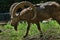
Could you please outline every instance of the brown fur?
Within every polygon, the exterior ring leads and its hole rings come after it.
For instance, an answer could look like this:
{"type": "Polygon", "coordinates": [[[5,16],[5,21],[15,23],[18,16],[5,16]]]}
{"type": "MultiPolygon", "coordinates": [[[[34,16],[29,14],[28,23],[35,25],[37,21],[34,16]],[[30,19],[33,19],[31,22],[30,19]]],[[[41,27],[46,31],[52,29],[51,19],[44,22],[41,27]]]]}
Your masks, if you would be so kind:
{"type": "MultiPolygon", "coordinates": [[[[43,7],[45,7],[45,9],[42,10],[38,10],[38,8],[36,6],[33,6],[33,7],[29,7],[23,10],[20,12],[20,15],[18,17],[17,16],[13,18],[13,19],[11,23],[14,26],[15,29],[17,29],[17,23],[22,19],[26,20],[28,24],[28,27],[27,27],[27,32],[26,32],[26,35],[24,37],[26,37],[27,36],[30,28],[31,23],[35,23],[37,25],[37,27],[41,34],[42,34],[42,30],[41,30],[39,22],[41,22],[42,21],[50,18],[52,18],[57,21],[58,23],[60,23],[60,5],[56,5],[57,3],[54,3],[53,2],[52,3],[50,2],[49,4],[46,5],[45,4],[43,4],[41,6],[43,5],[43,7]],[[34,14],[36,14],[36,17],[34,18],[35,15],[34,14]],[[34,19],[32,19],[33,17],[34,19]],[[30,9],[30,8],[32,8],[30,9]],[[31,10],[31,9],[33,9],[31,10]],[[14,19],[15,18],[15,20],[14,19]],[[50,5],[51,4],[51,5],[50,5]]],[[[19,6],[17,6],[16,9],[13,10],[13,13],[15,13],[17,8],[18,9],[17,7],[19,6]]],[[[42,36],[42,35],[41,36],[42,36]]]]}

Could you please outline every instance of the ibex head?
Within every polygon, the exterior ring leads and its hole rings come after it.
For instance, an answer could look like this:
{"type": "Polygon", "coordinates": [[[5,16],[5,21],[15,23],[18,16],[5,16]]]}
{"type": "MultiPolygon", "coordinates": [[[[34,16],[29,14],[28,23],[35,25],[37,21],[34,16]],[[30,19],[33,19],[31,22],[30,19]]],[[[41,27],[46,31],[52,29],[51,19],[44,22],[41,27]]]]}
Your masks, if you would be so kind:
{"type": "Polygon", "coordinates": [[[24,9],[25,7],[26,6],[34,8],[32,3],[31,3],[27,1],[22,1],[24,2],[16,3],[15,5],[10,13],[11,13],[11,25],[16,26],[18,25],[16,24],[20,21],[20,17],[18,16],[21,15],[16,13],[19,8],[24,9]]]}

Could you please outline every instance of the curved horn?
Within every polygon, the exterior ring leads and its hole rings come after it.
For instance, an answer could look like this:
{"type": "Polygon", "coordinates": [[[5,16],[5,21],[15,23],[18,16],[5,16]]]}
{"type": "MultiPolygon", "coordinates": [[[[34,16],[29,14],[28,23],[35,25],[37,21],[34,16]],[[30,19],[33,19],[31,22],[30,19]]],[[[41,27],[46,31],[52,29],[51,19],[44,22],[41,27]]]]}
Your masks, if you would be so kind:
{"type": "Polygon", "coordinates": [[[30,19],[33,20],[35,19],[37,15],[37,11],[35,7],[34,9],[34,13],[33,11],[34,15],[33,18],[30,19]]]}
{"type": "Polygon", "coordinates": [[[10,11],[10,15],[12,16],[12,11],[14,7],[14,6],[18,4],[18,2],[17,2],[13,4],[12,4],[9,11],[10,11]]]}
{"type": "Polygon", "coordinates": [[[33,7],[33,4],[27,1],[23,1],[19,3],[13,8],[12,12],[13,16],[19,16],[15,14],[18,9],[20,8],[24,9],[24,6],[27,5],[30,7],[33,7]]]}

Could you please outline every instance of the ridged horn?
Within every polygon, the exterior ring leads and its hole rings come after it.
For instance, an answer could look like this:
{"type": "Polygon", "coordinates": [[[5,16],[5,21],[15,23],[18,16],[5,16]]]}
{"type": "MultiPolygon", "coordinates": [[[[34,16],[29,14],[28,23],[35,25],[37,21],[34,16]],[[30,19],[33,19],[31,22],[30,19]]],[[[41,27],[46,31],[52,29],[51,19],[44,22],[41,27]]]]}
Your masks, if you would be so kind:
{"type": "Polygon", "coordinates": [[[13,8],[12,12],[13,16],[19,16],[15,14],[17,13],[16,12],[19,8],[24,9],[25,4],[26,5],[33,8],[34,7],[32,3],[27,1],[23,1],[19,3],[13,8]]]}
{"type": "Polygon", "coordinates": [[[13,4],[12,4],[9,11],[10,11],[10,15],[13,16],[12,11],[14,7],[14,6],[18,4],[18,2],[17,2],[13,4]]]}
{"type": "Polygon", "coordinates": [[[34,8],[34,14],[33,18],[30,19],[33,20],[36,18],[37,14],[36,10],[37,11],[36,9],[38,8],[34,8]]]}

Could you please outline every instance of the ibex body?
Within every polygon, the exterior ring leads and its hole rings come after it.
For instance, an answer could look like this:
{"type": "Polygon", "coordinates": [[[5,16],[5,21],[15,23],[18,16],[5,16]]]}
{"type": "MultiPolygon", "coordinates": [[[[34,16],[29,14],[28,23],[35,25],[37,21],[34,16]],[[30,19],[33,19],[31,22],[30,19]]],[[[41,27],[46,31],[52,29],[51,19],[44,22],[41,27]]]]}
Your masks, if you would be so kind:
{"type": "MultiPolygon", "coordinates": [[[[13,8],[12,13],[13,15],[11,20],[11,25],[13,25],[16,31],[17,30],[17,25],[18,23],[22,19],[26,20],[28,24],[28,27],[27,27],[27,32],[26,32],[26,35],[24,36],[25,38],[28,35],[28,32],[30,28],[31,23],[35,23],[37,25],[37,27],[41,34],[42,34],[42,31],[41,30],[39,22],[41,22],[42,21],[50,18],[53,18],[53,19],[57,20],[58,23],[60,23],[60,5],[57,3],[56,2],[47,2],[47,3],[44,3],[43,4],[38,6],[36,5],[36,6],[30,3],[31,2],[23,1],[24,2],[19,3],[13,8]],[[24,9],[24,10],[21,11],[20,14],[17,15],[17,14],[15,14],[16,12],[20,8],[24,9]],[[28,5],[29,7],[25,9],[23,8],[24,7],[24,5],[28,5]],[[41,6],[43,6],[41,7],[41,6]]],[[[42,36],[42,35],[41,35],[42,36]]]]}

